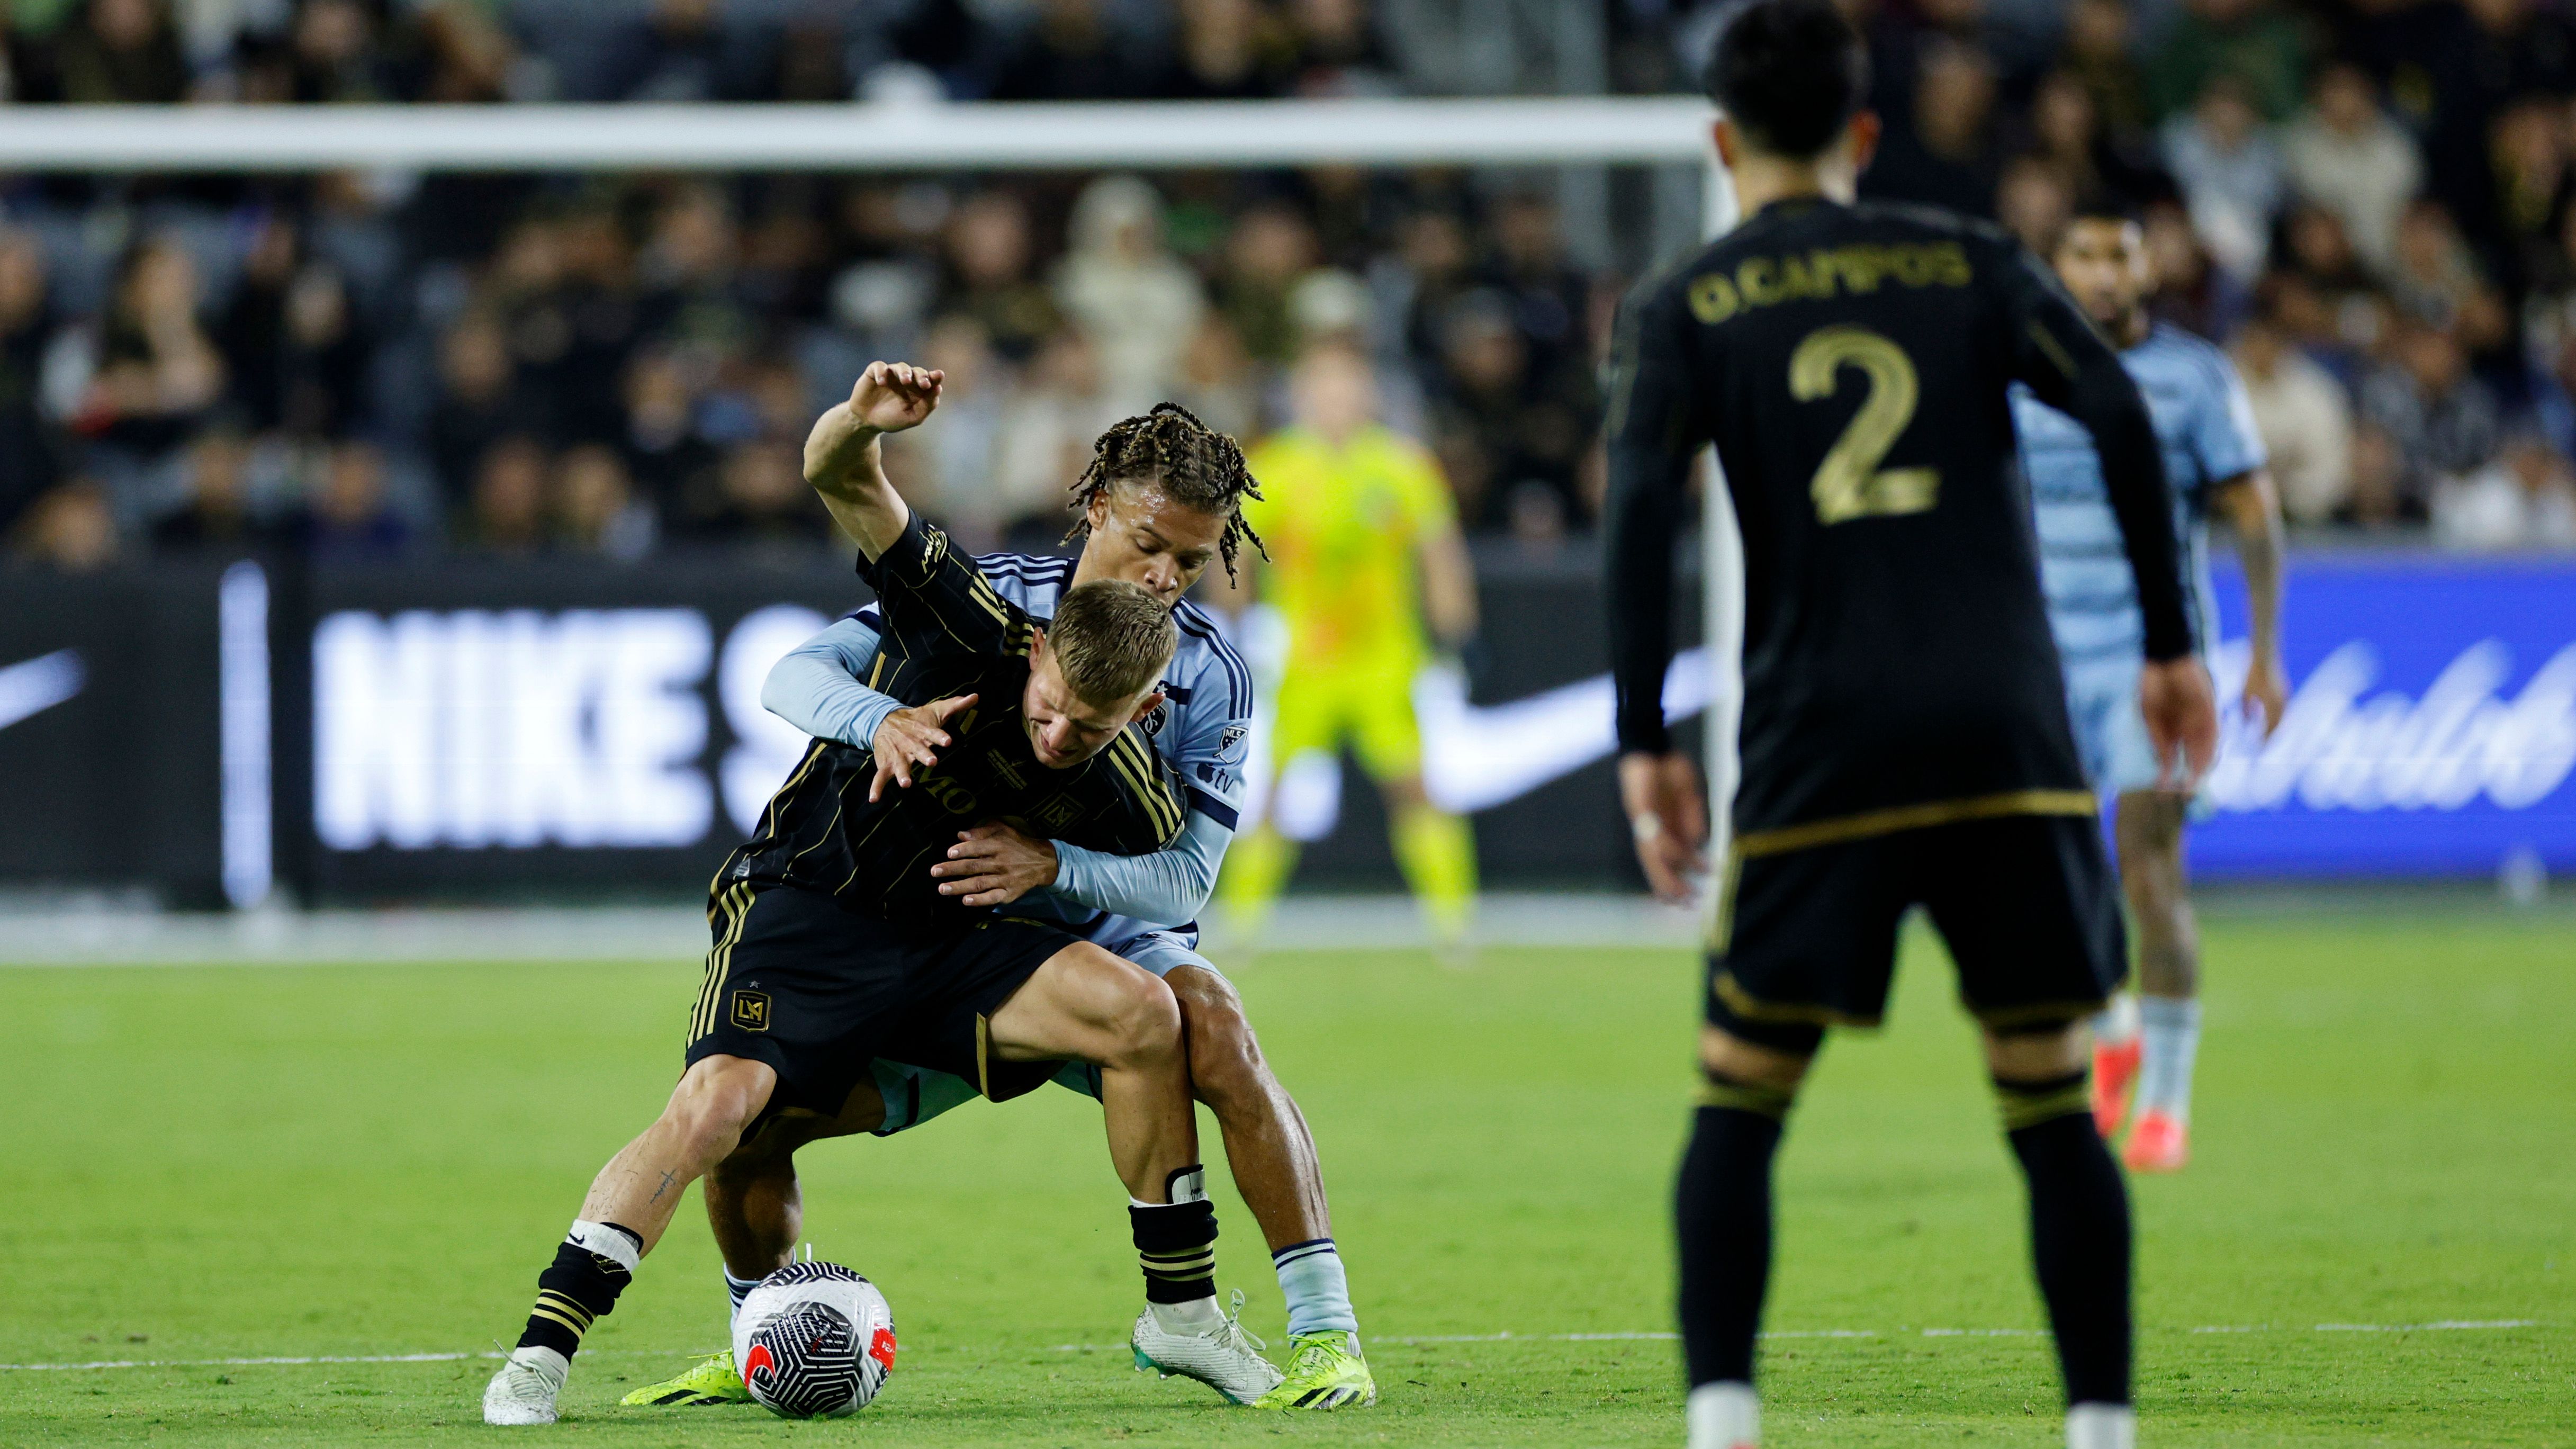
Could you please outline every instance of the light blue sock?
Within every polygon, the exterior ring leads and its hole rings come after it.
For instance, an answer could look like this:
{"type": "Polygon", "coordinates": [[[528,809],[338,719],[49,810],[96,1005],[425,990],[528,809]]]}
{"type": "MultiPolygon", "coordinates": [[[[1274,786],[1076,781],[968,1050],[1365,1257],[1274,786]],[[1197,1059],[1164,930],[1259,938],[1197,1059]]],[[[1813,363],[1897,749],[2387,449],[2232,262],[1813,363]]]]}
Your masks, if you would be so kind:
{"type": "Polygon", "coordinates": [[[2131,992],[2123,991],[2113,996],[2103,1009],[2092,1019],[2092,1028],[2097,1042],[2108,1045],[2125,1044],[2137,1038],[2141,1030],[2138,997],[2131,992]]]}
{"type": "Polygon", "coordinates": [[[1357,1335],[1356,1317],[1349,1298],[1344,1266],[1332,1239],[1322,1238],[1285,1247],[1272,1255],[1287,1307],[1289,1333],[1292,1337],[1306,1333],[1337,1330],[1357,1335]]]}
{"type": "Polygon", "coordinates": [[[2143,1052],[2137,1099],[2139,1111],[2162,1110],[2182,1123],[2188,1123],[2192,1080],[2201,1016],[2198,1000],[2150,996],[2140,997],[2143,1052]]]}

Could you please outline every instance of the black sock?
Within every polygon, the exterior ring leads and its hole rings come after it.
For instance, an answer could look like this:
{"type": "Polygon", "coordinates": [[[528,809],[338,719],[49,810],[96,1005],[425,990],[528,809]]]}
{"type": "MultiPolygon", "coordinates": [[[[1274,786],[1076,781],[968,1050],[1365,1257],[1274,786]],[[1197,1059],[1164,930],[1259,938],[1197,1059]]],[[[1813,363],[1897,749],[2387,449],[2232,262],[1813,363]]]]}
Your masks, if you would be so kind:
{"type": "Polygon", "coordinates": [[[1218,1227],[1212,1204],[1204,1196],[1204,1169],[1196,1165],[1169,1174],[1166,1205],[1130,1205],[1131,1225],[1145,1279],[1148,1302],[1174,1305],[1214,1296],[1213,1267],[1218,1227]]]}
{"type": "Polygon", "coordinates": [[[1709,1095],[1724,1098],[1728,1104],[1700,1106],[1675,1192],[1680,1266],[1679,1310],[1689,1382],[1693,1387],[1721,1381],[1751,1382],[1755,1345],[1771,1254],[1771,1168],[1789,1098],[1786,1093],[1714,1080],[1709,1095]]]}
{"type": "Polygon", "coordinates": [[[1996,1085],[2004,1103],[2008,1138],[2027,1181],[2035,1272],[2052,1326],[2069,1403],[2129,1403],[2132,1354],[2131,1285],[2132,1228],[2124,1183],[2089,1114],[2080,1073],[2049,1082],[1996,1085]]]}
{"type": "Polygon", "coordinates": [[[577,1221],[539,1281],[539,1291],[518,1347],[543,1346],[571,1358],[577,1351],[591,1323],[611,1312],[619,1295],[629,1282],[644,1241],[639,1234],[619,1224],[577,1221]]]}

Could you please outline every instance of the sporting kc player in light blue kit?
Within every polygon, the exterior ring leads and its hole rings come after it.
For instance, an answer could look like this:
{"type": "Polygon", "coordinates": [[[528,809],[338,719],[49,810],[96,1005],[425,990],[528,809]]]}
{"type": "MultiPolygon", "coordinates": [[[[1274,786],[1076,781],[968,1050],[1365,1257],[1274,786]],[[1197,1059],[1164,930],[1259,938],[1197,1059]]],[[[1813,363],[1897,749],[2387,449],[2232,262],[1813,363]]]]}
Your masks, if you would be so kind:
{"type": "MultiPolygon", "coordinates": [[[[2014,415],[2034,503],[2046,599],[2063,664],[2079,753],[2098,792],[2113,798],[2118,866],[2139,942],[2139,996],[2118,998],[2098,1022],[2093,1090],[2097,1122],[2107,1137],[2121,1125],[2133,1076],[2137,1117],[2124,1157],[2133,1170],[2176,1171],[2186,1162],[2190,1085],[2199,1029],[2197,932],[2187,890],[2182,833],[2194,799],[2186,782],[2161,778],[2137,701],[2143,637],[2134,585],[2091,438],[2076,422],[2015,386],[2014,415]]],[[[2148,316],[2152,272],[2139,224],[2118,209],[2086,207],[2067,226],[2052,255],[2059,278],[2114,344],[2148,402],[2171,484],[2197,631],[2205,652],[2219,639],[2208,565],[2208,519],[2223,514],[2236,535],[2249,595],[2251,647],[2241,698],[2260,709],[2265,734],[2277,724],[2287,699],[2277,637],[2282,580],[2280,509],[2244,386],[2218,347],[2148,316]]]]}

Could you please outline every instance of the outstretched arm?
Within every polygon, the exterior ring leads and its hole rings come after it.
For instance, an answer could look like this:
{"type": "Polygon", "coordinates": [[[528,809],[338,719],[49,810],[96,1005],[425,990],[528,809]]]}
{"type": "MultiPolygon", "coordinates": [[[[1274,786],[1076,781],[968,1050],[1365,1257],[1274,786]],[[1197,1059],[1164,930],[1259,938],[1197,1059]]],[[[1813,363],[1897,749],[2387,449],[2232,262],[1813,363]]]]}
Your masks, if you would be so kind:
{"type": "Polygon", "coordinates": [[[871,563],[903,536],[911,511],[883,473],[879,440],[881,435],[918,426],[937,406],[945,374],[905,363],[874,361],[856,380],[849,399],[825,412],[812,428],[804,449],[804,474],[844,532],[854,540],[871,563]]]}

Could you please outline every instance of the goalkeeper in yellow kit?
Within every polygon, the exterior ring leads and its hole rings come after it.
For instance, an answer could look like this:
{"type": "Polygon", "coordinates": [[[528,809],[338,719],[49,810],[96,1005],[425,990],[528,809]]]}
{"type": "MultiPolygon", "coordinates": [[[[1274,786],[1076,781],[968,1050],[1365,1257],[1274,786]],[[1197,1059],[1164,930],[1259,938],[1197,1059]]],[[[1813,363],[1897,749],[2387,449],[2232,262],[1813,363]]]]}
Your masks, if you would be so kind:
{"type": "MultiPolygon", "coordinates": [[[[1258,574],[1258,593],[1284,615],[1289,643],[1268,754],[1272,774],[1307,750],[1337,752],[1347,743],[1379,787],[1392,820],[1393,853],[1442,941],[1455,944],[1466,934],[1476,885],[1473,838],[1467,820],[1434,807],[1425,790],[1412,686],[1433,655],[1433,639],[1451,650],[1464,645],[1476,631],[1475,585],[1446,481],[1427,448],[1375,420],[1375,378],[1364,352],[1333,341],[1308,349],[1292,376],[1293,423],[1257,446],[1247,460],[1266,496],[1244,503],[1244,515],[1266,543],[1270,563],[1258,574]]],[[[1229,853],[1220,890],[1243,939],[1252,940],[1296,863],[1296,848],[1267,819],[1229,853]]]]}

